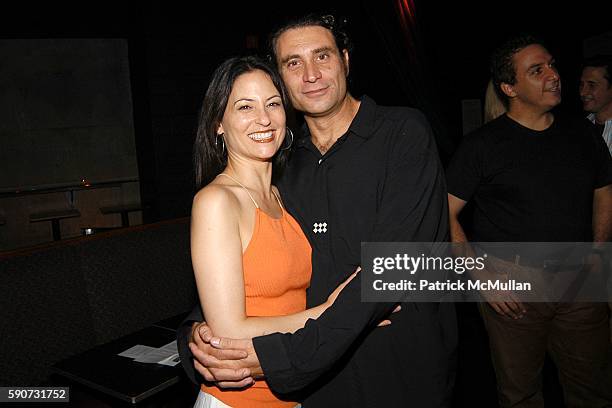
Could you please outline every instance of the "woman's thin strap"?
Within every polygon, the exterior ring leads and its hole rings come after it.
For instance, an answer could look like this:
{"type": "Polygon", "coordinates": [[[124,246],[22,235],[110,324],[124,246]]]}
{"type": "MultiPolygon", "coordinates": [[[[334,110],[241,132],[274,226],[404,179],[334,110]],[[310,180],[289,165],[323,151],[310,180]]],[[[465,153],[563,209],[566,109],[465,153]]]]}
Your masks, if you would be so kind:
{"type": "Polygon", "coordinates": [[[281,210],[285,211],[284,210],[284,207],[279,197],[273,189],[272,192],[277,200],[278,203],[281,208],[281,210]]]}
{"type": "Polygon", "coordinates": [[[234,181],[242,187],[247,193],[251,199],[257,209],[259,209],[259,207],[257,203],[247,188],[239,181],[230,175],[225,173],[220,173],[219,175],[225,176],[228,177],[234,181]]]}

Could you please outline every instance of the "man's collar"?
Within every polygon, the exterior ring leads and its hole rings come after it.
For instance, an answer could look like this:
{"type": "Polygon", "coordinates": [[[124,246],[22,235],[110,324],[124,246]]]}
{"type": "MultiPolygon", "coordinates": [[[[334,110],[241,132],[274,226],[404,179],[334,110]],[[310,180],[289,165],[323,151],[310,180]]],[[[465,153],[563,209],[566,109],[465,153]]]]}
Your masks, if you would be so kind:
{"type": "MultiPolygon", "coordinates": [[[[360,106],[347,132],[351,132],[360,137],[366,139],[370,137],[374,124],[377,106],[374,100],[366,95],[363,95],[360,100],[360,106]]],[[[297,142],[297,146],[305,146],[309,141],[311,136],[307,125],[305,122],[301,129],[301,136],[297,142]]]]}
{"type": "Polygon", "coordinates": [[[587,117],[588,120],[595,124],[596,122],[596,117],[595,113],[590,113],[587,117]]]}
{"type": "Polygon", "coordinates": [[[296,142],[296,146],[299,147],[304,147],[310,140],[310,133],[306,123],[304,122],[300,129],[299,135],[300,135],[297,141],[296,142]]]}
{"type": "MultiPolygon", "coordinates": [[[[596,119],[596,114],[594,113],[590,113],[586,118],[594,124],[597,125],[599,124],[596,119]]],[[[604,124],[606,124],[610,122],[612,122],[612,118],[611,118],[604,121],[604,124]]]]}
{"type": "Polygon", "coordinates": [[[366,95],[363,95],[360,100],[360,106],[349,128],[349,131],[365,139],[370,138],[375,121],[377,106],[374,100],[366,95]]]}

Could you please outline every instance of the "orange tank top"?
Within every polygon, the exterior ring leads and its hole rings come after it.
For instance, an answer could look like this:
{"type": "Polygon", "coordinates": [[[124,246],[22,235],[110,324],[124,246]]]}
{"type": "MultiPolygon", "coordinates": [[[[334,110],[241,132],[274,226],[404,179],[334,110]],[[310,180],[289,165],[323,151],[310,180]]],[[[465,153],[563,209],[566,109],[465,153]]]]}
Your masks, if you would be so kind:
{"type": "MultiPolygon", "coordinates": [[[[292,314],[306,309],[306,293],[311,277],[311,248],[307,239],[295,219],[287,213],[277,197],[283,215],[276,219],[263,212],[245,187],[231,176],[221,173],[231,178],[246,190],[255,206],[255,223],[251,239],[243,255],[243,269],[245,292],[246,316],[274,316],[292,314]]],[[[214,386],[202,385],[201,389],[230,406],[235,407],[269,408],[294,407],[296,402],[282,401],[275,396],[264,381],[256,381],[253,386],[240,391],[222,390],[214,386]]]]}

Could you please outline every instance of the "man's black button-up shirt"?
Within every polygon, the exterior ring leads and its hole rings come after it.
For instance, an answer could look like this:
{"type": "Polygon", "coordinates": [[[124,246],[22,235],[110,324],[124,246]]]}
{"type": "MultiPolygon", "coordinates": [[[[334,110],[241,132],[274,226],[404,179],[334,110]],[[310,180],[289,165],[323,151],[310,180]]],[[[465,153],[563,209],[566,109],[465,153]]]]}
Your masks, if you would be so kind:
{"type": "MultiPolygon", "coordinates": [[[[361,242],[443,241],[448,239],[447,199],[444,177],[432,133],[425,117],[417,110],[400,107],[379,107],[364,95],[357,114],[346,133],[323,156],[314,145],[306,128],[304,138],[298,139],[292,156],[279,185],[285,205],[305,231],[313,248],[313,273],[308,295],[308,307],[322,303],[338,284],[359,266],[361,242]]],[[[316,320],[309,320],[304,328],[293,334],[276,334],[255,338],[254,345],[268,382],[275,392],[289,393],[306,388],[309,392],[304,406],[398,406],[412,401],[417,406],[436,406],[437,398],[443,399],[451,382],[449,371],[455,341],[454,310],[451,305],[404,305],[403,310],[392,317],[392,325],[382,328],[374,328],[395,306],[390,304],[361,302],[360,281],[357,277],[345,288],[332,307],[316,320]],[[431,398],[421,404],[419,394],[428,394],[431,398]]]]}

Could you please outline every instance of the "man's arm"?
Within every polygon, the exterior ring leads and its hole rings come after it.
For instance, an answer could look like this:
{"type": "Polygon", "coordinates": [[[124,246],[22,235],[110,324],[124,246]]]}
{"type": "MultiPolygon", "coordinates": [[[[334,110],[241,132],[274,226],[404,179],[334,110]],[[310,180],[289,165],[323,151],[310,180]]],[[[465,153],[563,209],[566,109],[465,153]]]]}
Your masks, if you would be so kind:
{"type": "MultiPolygon", "coordinates": [[[[464,230],[459,220],[459,215],[471,197],[476,193],[485,172],[484,168],[483,139],[482,134],[471,134],[466,137],[457,150],[450,163],[446,173],[448,184],[449,225],[452,242],[460,243],[463,253],[457,255],[474,257],[475,253],[469,243],[464,230]]],[[[487,293],[485,297],[490,306],[499,314],[516,319],[521,318],[526,311],[523,304],[510,292],[494,294],[487,293]]],[[[491,279],[487,271],[472,270],[471,275],[478,279],[491,279]]]]}
{"type": "Polygon", "coordinates": [[[594,143],[593,148],[593,162],[595,169],[595,180],[593,200],[593,214],[592,218],[593,242],[604,242],[612,240],[612,156],[599,132],[593,130],[596,128],[590,128],[592,132],[591,136],[594,143]]]}
{"type": "Polygon", "coordinates": [[[292,334],[277,334],[253,338],[253,345],[268,383],[275,392],[290,393],[302,389],[330,369],[364,331],[373,328],[379,321],[384,319],[395,307],[395,303],[373,303],[361,302],[361,276],[357,276],[342,292],[335,303],[316,320],[309,320],[303,328],[292,334]]]}
{"type": "MultiPolygon", "coordinates": [[[[196,305],[192,311],[181,324],[177,331],[177,344],[182,366],[189,379],[196,384],[201,384],[204,379],[211,382],[217,381],[217,377],[228,382],[219,384],[223,386],[241,388],[252,383],[251,373],[257,374],[257,369],[250,370],[244,367],[246,359],[249,358],[247,341],[240,343],[236,342],[232,344],[224,343],[225,349],[216,348],[211,343],[212,334],[203,321],[203,316],[200,305],[196,305]],[[215,371],[215,375],[201,363],[202,362],[215,371]]],[[[248,343],[252,349],[252,342],[248,339],[248,343]]]]}
{"type": "Polygon", "coordinates": [[[459,221],[459,214],[466,204],[467,202],[451,194],[448,194],[449,216],[449,222],[451,242],[462,243],[468,242],[467,237],[459,221]]]}
{"type": "Polygon", "coordinates": [[[612,238],[612,185],[608,185],[594,190],[593,205],[593,242],[609,242],[612,238]]]}
{"type": "MultiPolygon", "coordinates": [[[[256,353],[251,339],[235,339],[214,337],[212,332],[205,322],[193,323],[189,348],[194,360],[190,370],[194,368],[206,381],[215,382],[220,388],[242,388],[253,383],[254,378],[263,378],[263,371],[256,353]]],[[[386,319],[378,323],[378,327],[387,326],[392,322],[386,319]]],[[[392,313],[401,311],[401,306],[397,306],[392,313]]]]}
{"type": "MultiPolygon", "coordinates": [[[[451,234],[451,242],[463,244],[462,249],[466,252],[459,255],[464,256],[475,257],[475,253],[469,244],[467,237],[459,221],[459,214],[467,202],[449,193],[448,195],[449,209],[449,223],[451,234]]],[[[494,301],[494,298],[486,299],[490,306],[499,314],[516,319],[521,318],[526,311],[523,304],[511,293],[507,293],[503,296],[508,296],[510,300],[504,301],[494,301]]],[[[478,271],[472,271],[472,275],[478,278],[478,271]]],[[[481,274],[487,273],[484,270],[481,274]]]]}
{"type": "Polygon", "coordinates": [[[200,305],[196,305],[191,312],[181,324],[177,330],[177,344],[182,366],[189,379],[196,384],[202,383],[202,379],[194,368],[194,361],[188,346],[189,341],[190,341],[192,326],[194,322],[199,322],[203,321],[203,314],[200,305]]]}

